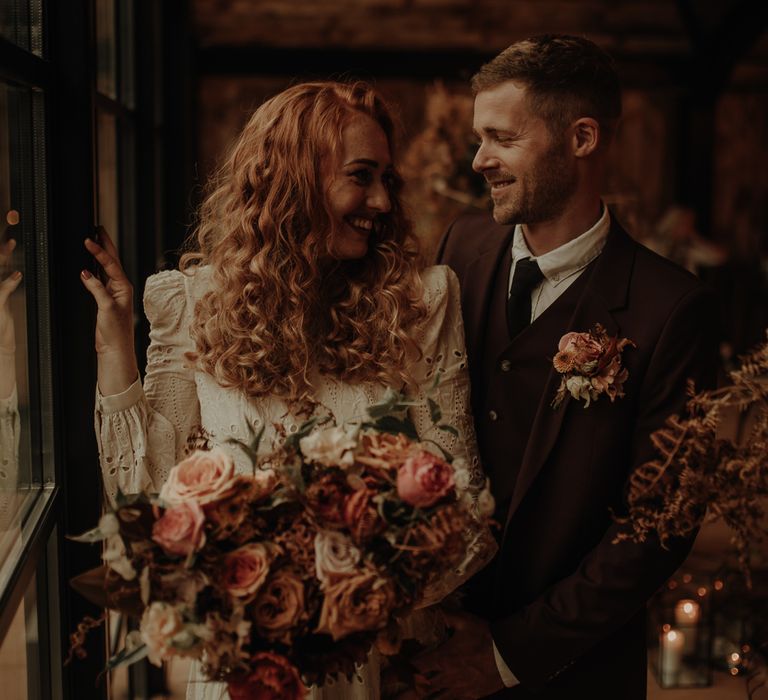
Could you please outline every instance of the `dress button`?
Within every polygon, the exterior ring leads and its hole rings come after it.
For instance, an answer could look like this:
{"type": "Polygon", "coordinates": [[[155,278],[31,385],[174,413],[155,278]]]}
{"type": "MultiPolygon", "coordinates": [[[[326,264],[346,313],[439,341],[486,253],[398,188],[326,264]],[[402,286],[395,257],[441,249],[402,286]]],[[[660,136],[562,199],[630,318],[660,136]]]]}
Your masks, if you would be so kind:
{"type": "Polygon", "coordinates": [[[488,414],[488,416],[491,421],[495,421],[498,419],[498,415],[496,411],[492,410],[490,410],[488,414]]]}
{"type": "Polygon", "coordinates": [[[500,369],[504,372],[509,372],[511,368],[511,361],[505,359],[501,361],[500,365],[500,369]]]}

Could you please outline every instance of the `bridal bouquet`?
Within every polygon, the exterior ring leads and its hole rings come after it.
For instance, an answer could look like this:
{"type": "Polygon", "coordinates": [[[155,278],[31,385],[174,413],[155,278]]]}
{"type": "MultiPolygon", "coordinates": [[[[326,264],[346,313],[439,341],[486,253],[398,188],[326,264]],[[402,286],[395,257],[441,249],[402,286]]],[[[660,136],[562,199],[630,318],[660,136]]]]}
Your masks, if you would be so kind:
{"type": "MultiPolygon", "coordinates": [[[[462,574],[461,568],[478,555],[478,545],[494,506],[486,483],[474,489],[468,464],[428,451],[403,413],[408,404],[401,395],[390,392],[383,403],[369,408],[367,421],[342,426],[312,418],[267,456],[257,457],[258,437],[249,445],[237,444],[252,457],[253,474],[236,474],[231,456],[221,448],[195,452],[174,467],[158,496],[120,496],[117,509],[104,515],[97,528],[75,539],[106,542],[100,586],[106,606],[141,615],[139,630],[129,633],[125,648],[109,662],[109,668],[146,657],[154,664],[179,656],[198,658],[208,679],[227,682],[230,698],[302,698],[307,686],[340,673],[350,677],[376,640],[391,648],[397,619],[424,602],[433,586],[443,578],[462,574]]],[[[439,409],[430,399],[433,421],[440,422],[439,409]]],[[[90,579],[73,582],[83,593],[87,587],[90,579]]]]}

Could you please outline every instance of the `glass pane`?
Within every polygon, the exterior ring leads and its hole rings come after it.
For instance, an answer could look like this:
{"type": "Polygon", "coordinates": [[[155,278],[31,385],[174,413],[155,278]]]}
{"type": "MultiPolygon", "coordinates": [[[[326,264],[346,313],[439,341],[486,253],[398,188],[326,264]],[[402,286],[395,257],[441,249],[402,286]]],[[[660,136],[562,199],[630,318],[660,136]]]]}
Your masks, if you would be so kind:
{"type": "MultiPolygon", "coordinates": [[[[13,541],[23,515],[19,507],[30,493],[38,488],[41,482],[40,464],[33,464],[32,453],[31,410],[39,411],[39,402],[33,402],[28,368],[27,315],[30,290],[34,289],[37,222],[41,215],[40,188],[36,174],[35,113],[37,99],[30,90],[0,83],[0,540],[13,541]],[[23,277],[15,289],[10,276],[20,271],[23,277]]],[[[5,558],[6,552],[0,550],[0,562],[5,558]]]]}
{"type": "Polygon", "coordinates": [[[104,95],[117,99],[117,63],[116,58],[117,52],[115,26],[115,0],[96,0],[95,4],[96,18],[96,43],[97,65],[97,90],[104,95]]]}
{"type": "Polygon", "coordinates": [[[98,206],[97,220],[107,231],[119,249],[120,233],[118,199],[118,170],[117,131],[116,118],[107,112],[100,110],[98,114],[97,121],[98,206]]]}
{"type": "Polygon", "coordinates": [[[36,596],[36,580],[34,576],[25,594],[17,609],[12,622],[0,646],[0,685],[3,689],[3,697],[24,700],[32,700],[39,697],[39,687],[35,680],[40,676],[32,671],[38,667],[37,601],[36,596]]]}
{"type": "Polygon", "coordinates": [[[29,0],[4,0],[0,5],[0,35],[24,49],[30,50],[30,5],[29,0]]]}
{"type": "Polygon", "coordinates": [[[1,0],[0,5],[0,36],[27,50],[31,51],[37,55],[42,57],[42,0],[1,0]]]}

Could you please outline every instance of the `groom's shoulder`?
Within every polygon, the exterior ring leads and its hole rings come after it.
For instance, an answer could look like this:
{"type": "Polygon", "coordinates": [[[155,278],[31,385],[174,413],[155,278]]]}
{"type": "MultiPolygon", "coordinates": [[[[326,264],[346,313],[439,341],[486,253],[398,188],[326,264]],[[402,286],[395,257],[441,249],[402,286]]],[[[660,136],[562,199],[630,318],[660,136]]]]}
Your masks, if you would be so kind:
{"type": "Polygon", "coordinates": [[[453,221],[441,240],[438,257],[439,262],[446,262],[457,257],[466,260],[483,253],[492,247],[497,246],[500,239],[509,235],[511,226],[497,224],[489,212],[475,212],[462,215],[453,221]]]}
{"type": "Polygon", "coordinates": [[[708,290],[699,278],[683,267],[662,256],[635,240],[636,250],[634,277],[637,284],[652,286],[660,293],[669,298],[684,296],[696,290],[708,290]]]}

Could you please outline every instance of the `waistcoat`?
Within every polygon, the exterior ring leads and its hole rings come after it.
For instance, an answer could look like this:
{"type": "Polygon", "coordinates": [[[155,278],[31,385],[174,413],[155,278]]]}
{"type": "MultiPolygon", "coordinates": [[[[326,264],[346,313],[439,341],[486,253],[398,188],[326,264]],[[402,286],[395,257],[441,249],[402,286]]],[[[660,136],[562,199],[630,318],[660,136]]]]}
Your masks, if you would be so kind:
{"type": "Polygon", "coordinates": [[[506,512],[505,505],[509,503],[521,465],[533,423],[540,401],[545,400],[549,403],[554,397],[542,397],[561,336],[572,330],[568,326],[594,267],[594,261],[581,274],[578,279],[531,324],[510,341],[507,329],[505,308],[508,291],[509,266],[504,264],[498,266],[494,281],[480,357],[480,374],[483,383],[476,395],[480,397],[476,421],[479,449],[483,467],[491,480],[492,489],[501,513],[506,512]]]}

